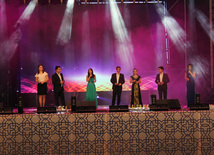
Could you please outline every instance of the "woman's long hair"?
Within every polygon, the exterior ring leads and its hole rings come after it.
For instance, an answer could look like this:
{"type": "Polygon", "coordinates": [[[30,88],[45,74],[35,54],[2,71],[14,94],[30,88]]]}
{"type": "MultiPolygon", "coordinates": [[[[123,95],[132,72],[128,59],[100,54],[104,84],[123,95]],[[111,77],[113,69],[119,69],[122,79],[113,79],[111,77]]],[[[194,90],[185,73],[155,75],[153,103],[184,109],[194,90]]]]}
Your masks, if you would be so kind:
{"type": "Polygon", "coordinates": [[[88,77],[90,77],[89,69],[90,70],[92,71],[92,77],[94,77],[93,69],[91,68],[89,68],[88,71],[88,77]]]}
{"type": "Polygon", "coordinates": [[[187,69],[187,73],[189,70],[189,66],[191,66],[191,72],[193,72],[194,71],[193,66],[193,64],[188,64],[187,69]]]}
{"type": "Polygon", "coordinates": [[[43,65],[38,65],[38,73],[37,71],[38,75],[40,72],[39,71],[39,67],[42,66],[43,67],[43,71],[42,71],[44,74],[44,69],[43,65]]]}

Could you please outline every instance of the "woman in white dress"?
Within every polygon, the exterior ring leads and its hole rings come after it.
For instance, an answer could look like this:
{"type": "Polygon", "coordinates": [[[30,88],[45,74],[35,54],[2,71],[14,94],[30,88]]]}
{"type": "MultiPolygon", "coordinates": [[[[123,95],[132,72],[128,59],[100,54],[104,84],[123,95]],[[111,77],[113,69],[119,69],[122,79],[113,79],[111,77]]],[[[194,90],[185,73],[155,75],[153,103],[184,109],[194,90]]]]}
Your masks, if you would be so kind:
{"type": "Polygon", "coordinates": [[[38,92],[39,100],[40,107],[44,107],[45,105],[46,98],[47,92],[47,82],[49,79],[48,74],[46,71],[45,73],[42,65],[39,65],[38,67],[38,71],[36,75],[35,74],[35,79],[38,84],[37,87],[38,92]]]}

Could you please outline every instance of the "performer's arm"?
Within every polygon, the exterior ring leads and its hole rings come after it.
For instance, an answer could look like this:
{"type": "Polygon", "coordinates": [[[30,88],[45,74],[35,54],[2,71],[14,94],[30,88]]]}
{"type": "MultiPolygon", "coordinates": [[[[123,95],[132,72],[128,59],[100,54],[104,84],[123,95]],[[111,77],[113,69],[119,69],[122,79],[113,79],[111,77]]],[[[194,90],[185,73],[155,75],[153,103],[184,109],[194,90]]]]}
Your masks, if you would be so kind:
{"type": "Polygon", "coordinates": [[[190,70],[189,72],[193,78],[195,78],[196,72],[194,70],[193,74],[190,70]]]}
{"type": "Polygon", "coordinates": [[[136,81],[134,80],[133,80],[130,76],[130,83],[134,83],[136,81]]]}
{"type": "Polygon", "coordinates": [[[141,83],[141,78],[139,78],[139,80],[135,83],[141,83]]]}
{"type": "Polygon", "coordinates": [[[170,81],[167,73],[166,75],[166,79],[165,83],[169,83],[170,81]]]}
{"type": "Polygon", "coordinates": [[[110,80],[112,84],[114,84],[113,77],[113,73],[110,80]]]}
{"type": "Polygon", "coordinates": [[[185,73],[185,78],[188,82],[189,80],[188,76],[187,78],[187,73],[185,73]]]}
{"type": "Polygon", "coordinates": [[[61,75],[62,81],[59,82],[62,84],[66,83],[65,82],[63,75],[62,73],[61,75]]]}
{"type": "Polygon", "coordinates": [[[124,84],[125,82],[124,75],[122,75],[122,79],[121,84],[124,84]]]}
{"type": "Polygon", "coordinates": [[[35,80],[38,84],[39,82],[38,77],[36,77],[35,80]]]}
{"type": "MultiPolygon", "coordinates": [[[[130,78],[130,83],[139,83],[139,81],[133,80],[131,76],[130,78]]],[[[140,79],[139,78],[139,80],[140,80],[140,79]]]]}
{"type": "Polygon", "coordinates": [[[96,83],[96,75],[94,75],[94,83],[96,83]]]}
{"type": "Polygon", "coordinates": [[[46,78],[47,79],[40,83],[42,84],[48,81],[49,79],[48,75],[45,76],[46,78]]]}
{"type": "Polygon", "coordinates": [[[89,78],[87,74],[86,77],[86,81],[88,82],[90,78],[90,76],[89,78]]]}

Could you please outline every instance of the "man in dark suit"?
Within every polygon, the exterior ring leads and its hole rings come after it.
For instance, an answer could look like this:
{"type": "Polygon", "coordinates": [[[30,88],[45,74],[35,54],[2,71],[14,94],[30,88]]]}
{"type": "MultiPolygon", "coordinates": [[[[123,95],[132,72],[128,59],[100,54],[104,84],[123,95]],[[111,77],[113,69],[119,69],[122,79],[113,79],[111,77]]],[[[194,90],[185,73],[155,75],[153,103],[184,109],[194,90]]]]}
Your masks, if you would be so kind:
{"type": "Polygon", "coordinates": [[[120,105],[120,101],[122,89],[122,86],[125,82],[124,75],[120,73],[121,69],[121,67],[119,66],[116,67],[117,73],[112,74],[111,79],[112,80],[110,80],[113,85],[113,91],[112,106],[116,105],[115,104],[115,100],[117,95],[117,103],[118,107],[120,105]]]}
{"type": "Polygon", "coordinates": [[[162,71],[164,71],[164,67],[162,66],[161,66],[158,68],[159,74],[157,74],[155,82],[156,83],[158,84],[158,89],[159,97],[160,101],[162,98],[162,94],[164,95],[164,99],[167,99],[167,83],[169,83],[169,78],[167,74],[162,71]]]}
{"type": "Polygon", "coordinates": [[[64,91],[64,90],[63,86],[65,82],[63,76],[63,74],[61,72],[61,68],[60,66],[56,66],[55,69],[56,70],[55,74],[52,75],[52,82],[54,87],[54,91],[55,101],[56,106],[59,106],[59,96],[61,101],[62,106],[65,106],[64,91]]]}

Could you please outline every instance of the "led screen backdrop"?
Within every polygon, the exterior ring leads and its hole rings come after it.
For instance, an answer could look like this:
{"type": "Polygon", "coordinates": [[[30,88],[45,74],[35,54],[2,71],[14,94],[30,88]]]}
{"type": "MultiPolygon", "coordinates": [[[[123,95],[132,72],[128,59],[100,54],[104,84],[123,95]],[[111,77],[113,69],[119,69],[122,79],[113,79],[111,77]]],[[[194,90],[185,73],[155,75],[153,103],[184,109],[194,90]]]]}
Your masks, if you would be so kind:
{"type": "MultiPolygon", "coordinates": [[[[157,87],[154,82],[157,71],[157,67],[164,64],[165,60],[164,49],[164,29],[162,24],[153,4],[118,4],[119,12],[115,11],[115,6],[110,8],[110,5],[75,5],[72,13],[66,14],[66,5],[36,6],[36,7],[29,21],[21,25],[20,29],[22,34],[20,43],[21,55],[21,93],[37,93],[37,88],[34,77],[37,71],[37,65],[42,64],[50,79],[48,83],[48,87],[50,91],[52,90],[51,77],[55,70],[55,65],[61,65],[65,80],[65,91],[70,92],[82,92],[86,91],[86,76],[88,68],[92,68],[97,77],[97,84],[96,82],[97,91],[110,91],[112,87],[110,82],[111,74],[115,72],[118,65],[122,68],[121,73],[125,74],[126,82],[123,87],[123,90],[130,90],[131,88],[129,81],[133,68],[137,68],[139,73],[142,77],[141,90],[153,90],[157,87]]],[[[20,13],[25,9],[20,8],[20,13]]]]}

